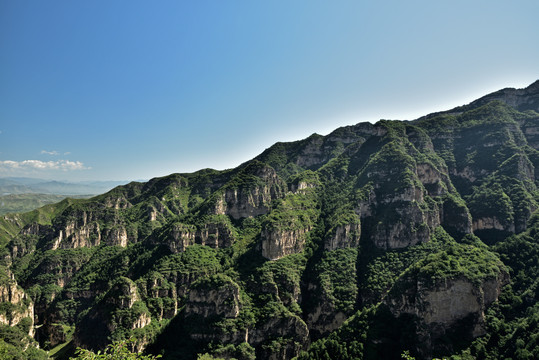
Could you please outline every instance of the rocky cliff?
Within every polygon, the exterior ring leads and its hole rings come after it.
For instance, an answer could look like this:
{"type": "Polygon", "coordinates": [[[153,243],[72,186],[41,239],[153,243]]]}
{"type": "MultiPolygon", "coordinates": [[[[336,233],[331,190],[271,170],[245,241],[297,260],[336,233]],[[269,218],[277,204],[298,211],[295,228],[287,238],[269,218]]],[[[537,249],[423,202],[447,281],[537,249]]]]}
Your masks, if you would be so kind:
{"type": "Polygon", "coordinates": [[[17,283],[13,275],[9,269],[1,268],[2,272],[3,272],[0,279],[0,303],[2,306],[0,314],[0,324],[11,326],[15,326],[25,319],[28,320],[29,325],[27,331],[28,331],[28,335],[33,336],[34,332],[34,305],[32,301],[22,288],[17,283]]]}
{"type": "MultiPolygon", "coordinates": [[[[397,358],[406,349],[420,359],[473,351],[481,359],[481,351],[496,348],[491,339],[515,337],[488,323],[493,316],[505,319],[507,328],[534,324],[526,318],[539,298],[536,280],[527,278],[539,267],[533,261],[538,241],[539,117],[537,82],[525,89],[505,89],[451,111],[432,114],[413,121],[382,121],[339,128],[325,136],[315,134],[301,141],[275,144],[254,159],[232,169],[221,171],[206,169],[190,174],[173,174],[143,183],[133,182],[91,199],[67,200],[25,214],[9,215],[0,219],[1,263],[7,274],[2,283],[0,321],[6,329],[20,329],[31,336],[35,324],[42,347],[65,346],[72,331],[74,345],[101,350],[109,341],[135,337],[137,349],[164,354],[166,358],[194,358],[203,353],[226,358],[253,359],[325,358],[328,353],[343,358],[397,358]]],[[[512,357],[516,352],[516,345],[503,356],[512,357]]]]}

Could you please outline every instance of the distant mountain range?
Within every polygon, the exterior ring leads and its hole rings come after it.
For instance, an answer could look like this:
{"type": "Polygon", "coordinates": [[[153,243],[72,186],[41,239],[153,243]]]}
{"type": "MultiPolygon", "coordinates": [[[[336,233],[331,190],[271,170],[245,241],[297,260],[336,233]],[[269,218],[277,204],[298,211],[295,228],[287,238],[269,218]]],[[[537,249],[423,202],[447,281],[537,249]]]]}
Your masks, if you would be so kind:
{"type": "Polygon", "coordinates": [[[0,195],[27,194],[31,193],[36,194],[74,195],[97,195],[108,191],[117,186],[126,184],[129,181],[96,181],[70,182],[54,181],[35,178],[13,177],[7,177],[5,178],[0,178],[0,195]]]}
{"type": "Polygon", "coordinates": [[[54,181],[36,178],[14,177],[8,177],[6,178],[0,178],[0,215],[17,212],[24,212],[33,210],[45,205],[55,203],[60,201],[67,197],[78,198],[85,198],[104,193],[117,186],[126,184],[128,181],[95,181],[73,182],[54,181]]]}

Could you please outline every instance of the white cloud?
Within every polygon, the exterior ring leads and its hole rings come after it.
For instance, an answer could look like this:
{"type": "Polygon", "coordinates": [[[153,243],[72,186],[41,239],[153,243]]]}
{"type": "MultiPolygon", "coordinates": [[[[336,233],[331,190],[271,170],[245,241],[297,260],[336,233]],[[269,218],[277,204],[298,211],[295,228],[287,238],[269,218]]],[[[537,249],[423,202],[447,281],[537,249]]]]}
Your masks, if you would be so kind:
{"type": "Polygon", "coordinates": [[[41,154],[54,155],[59,155],[59,153],[58,152],[54,150],[52,151],[43,150],[42,149],[41,154]]]}
{"type": "Polygon", "coordinates": [[[31,170],[60,170],[64,171],[79,170],[87,170],[91,168],[84,166],[83,162],[77,161],[62,160],[54,161],[26,160],[17,162],[17,161],[6,160],[4,161],[0,161],[0,171],[31,170]]]}

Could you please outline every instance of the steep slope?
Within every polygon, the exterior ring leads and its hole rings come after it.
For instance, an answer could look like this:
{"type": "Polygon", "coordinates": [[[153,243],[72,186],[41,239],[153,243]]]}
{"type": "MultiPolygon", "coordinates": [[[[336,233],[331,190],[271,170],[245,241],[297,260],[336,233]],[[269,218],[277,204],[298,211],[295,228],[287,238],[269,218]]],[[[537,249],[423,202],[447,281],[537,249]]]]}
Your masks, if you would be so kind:
{"type": "MultiPolygon", "coordinates": [[[[523,258],[514,259],[512,250],[520,240],[531,253],[537,238],[535,214],[537,209],[539,109],[536,101],[539,91],[536,83],[526,89],[500,91],[454,111],[430,115],[412,122],[386,120],[339,128],[327,136],[313,135],[301,141],[276,144],[257,157],[234,169],[219,171],[207,169],[191,174],[174,174],[144,183],[131,183],[91,199],[69,200],[25,214],[1,218],[2,261],[33,306],[40,344],[47,349],[74,339],[63,347],[65,355],[76,346],[101,349],[114,340],[135,337],[137,349],[164,354],[164,358],[192,358],[207,352],[219,357],[249,359],[325,358],[327,353],[344,358],[397,358],[404,349],[421,358],[468,351],[495,332],[487,320],[497,306],[505,306],[507,322],[525,318],[526,310],[534,313],[535,283],[517,271],[523,258]],[[518,306],[507,298],[527,298],[518,306]]],[[[539,349],[530,345],[530,353],[539,349]]]]}

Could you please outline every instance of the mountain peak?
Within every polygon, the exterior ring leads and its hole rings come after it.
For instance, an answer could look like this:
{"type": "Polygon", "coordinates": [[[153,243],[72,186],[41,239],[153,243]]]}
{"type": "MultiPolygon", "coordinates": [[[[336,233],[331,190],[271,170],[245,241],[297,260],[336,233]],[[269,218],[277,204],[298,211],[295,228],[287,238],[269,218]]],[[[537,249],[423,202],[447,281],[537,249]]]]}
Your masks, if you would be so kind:
{"type": "Polygon", "coordinates": [[[537,80],[526,88],[524,89],[529,93],[539,93],[539,80],[537,80]]]}

